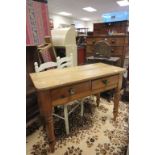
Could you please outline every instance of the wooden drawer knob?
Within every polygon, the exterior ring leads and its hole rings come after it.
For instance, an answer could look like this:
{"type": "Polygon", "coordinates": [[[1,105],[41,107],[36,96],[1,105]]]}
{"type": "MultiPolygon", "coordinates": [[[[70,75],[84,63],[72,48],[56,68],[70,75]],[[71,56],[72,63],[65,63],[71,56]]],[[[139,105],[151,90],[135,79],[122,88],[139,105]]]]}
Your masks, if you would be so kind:
{"type": "Polygon", "coordinates": [[[114,49],[111,49],[111,52],[114,53],[114,49]]]}
{"type": "Polygon", "coordinates": [[[111,43],[115,43],[115,40],[111,40],[111,43]]]}
{"type": "Polygon", "coordinates": [[[72,88],[69,89],[69,94],[72,95],[76,94],[75,93],[75,90],[72,88]]]}
{"type": "Polygon", "coordinates": [[[95,44],[96,42],[97,41],[93,41],[92,44],[95,44]]]}
{"type": "Polygon", "coordinates": [[[108,80],[102,80],[102,83],[106,85],[108,84],[108,80]]]}
{"type": "Polygon", "coordinates": [[[60,98],[65,98],[65,95],[61,95],[60,98]]]}

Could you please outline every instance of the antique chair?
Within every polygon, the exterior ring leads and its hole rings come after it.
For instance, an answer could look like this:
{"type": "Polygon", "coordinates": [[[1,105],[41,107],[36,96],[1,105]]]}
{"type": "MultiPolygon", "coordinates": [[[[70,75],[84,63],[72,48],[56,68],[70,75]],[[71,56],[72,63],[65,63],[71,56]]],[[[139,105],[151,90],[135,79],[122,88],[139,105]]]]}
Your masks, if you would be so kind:
{"type": "Polygon", "coordinates": [[[69,57],[65,57],[59,58],[61,57],[57,57],[57,61],[58,67],[59,68],[63,69],[61,68],[72,67],[73,65],[73,57],[72,52],[69,57]]]}
{"type": "MultiPolygon", "coordinates": [[[[69,102],[69,103],[64,105],[64,116],[63,118],[56,114],[53,115],[56,116],[62,119],[64,119],[65,123],[66,130],[66,134],[69,134],[69,127],[68,116],[74,111],[75,111],[78,106],[81,106],[81,116],[83,116],[84,107],[83,104],[82,100],[75,100],[77,101],[69,102]],[[74,107],[69,110],[71,111],[68,111],[68,106],[72,106],[74,107]]],[[[57,60],[58,68],[62,69],[68,67],[72,67],[73,65],[73,57],[72,52],[69,57],[62,57],[64,58],[57,57],[57,60]]],[[[74,90],[70,90],[70,94],[73,95],[75,93],[74,90]]]]}
{"type": "MultiPolygon", "coordinates": [[[[57,57],[57,62],[48,62],[42,63],[39,67],[37,62],[34,63],[35,71],[35,72],[39,72],[47,70],[47,69],[58,68],[62,69],[66,67],[70,67],[73,66],[73,60],[72,55],[71,53],[70,57],[62,57],[64,58],[57,57]]],[[[62,106],[57,106],[57,108],[65,108],[63,109],[64,111],[64,117],[61,117],[63,116],[57,114],[54,112],[53,111],[53,116],[55,116],[59,118],[64,120],[65,122],[66,134],[69,134],[69,124],[68,117],[80,104],[81,108],[81,116],[83,116],[84,107],[83,106],[83,102],[81,102],[77,100],[76,101],[70,102],[69,103],[62,106]],[[68,111],[68,106],[70,106],[73,105],[73,108],[70,109],[70,111],[68,111]]],[[[73,96],[74,92],[73,90],[72,90],[70,92],[73,96]]]]}
{"type": "Polygon", "coordinates": [[[57,62],[51,62],[53,61],[49,62],[46,62],[42,64],[39,66],[38,67],[38,62],[36,62],[34,63],[35,71],[35,72],[39,72],[52,68],[57,68],[57,62]]]}

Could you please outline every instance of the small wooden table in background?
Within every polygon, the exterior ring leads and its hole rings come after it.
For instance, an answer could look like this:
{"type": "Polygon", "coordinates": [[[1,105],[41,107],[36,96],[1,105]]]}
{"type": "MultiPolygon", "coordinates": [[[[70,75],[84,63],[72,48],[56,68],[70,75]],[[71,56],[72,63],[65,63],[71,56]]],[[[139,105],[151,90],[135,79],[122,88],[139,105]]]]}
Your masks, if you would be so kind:
{"type": "Polygon", "coordinates": [[[52,112],[52,108],[57,105],[62,105],[74,100],[75,100],[94,94],[96,94],[97,98],[97,105],[99,105],[100,97],[100,92],[107,91],[105,90],[115,89],[114,102],[114,107],[113,111],[114,119],[115,121],[118,113],[118,108],[120,95],[120,91],[122,83],[122,73],[126,70],[123,68],[117,67],[101,63],[95,63],[97,64],[92,64],[61,69],[53,69],[46,71],[38,73],[31,73],[30,76],[37,91],[38,97],[38,101],[40,109],[40,113],[41,115],[44,119],[48,138],[50,147],[52,152],[54,151],[55,139],[53,121],[52,112]]]}

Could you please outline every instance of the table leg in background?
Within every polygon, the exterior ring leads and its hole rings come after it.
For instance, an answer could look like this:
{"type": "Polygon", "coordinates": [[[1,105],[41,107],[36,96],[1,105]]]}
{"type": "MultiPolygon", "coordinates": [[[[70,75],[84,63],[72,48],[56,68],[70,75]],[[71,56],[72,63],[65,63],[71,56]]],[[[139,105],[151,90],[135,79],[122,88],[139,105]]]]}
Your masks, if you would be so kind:
{"type": "Polygon", "coordinates": [[[100,93],[99,93],[95,95],[97,99],[96,100],[97,106],[99,106],[100,100],[100,93]]]}

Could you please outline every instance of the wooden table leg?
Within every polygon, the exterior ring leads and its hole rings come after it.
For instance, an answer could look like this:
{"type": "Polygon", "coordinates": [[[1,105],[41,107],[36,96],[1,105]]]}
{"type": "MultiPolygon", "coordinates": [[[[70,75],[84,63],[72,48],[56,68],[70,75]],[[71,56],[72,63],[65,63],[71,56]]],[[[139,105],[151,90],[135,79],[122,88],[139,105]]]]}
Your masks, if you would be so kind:
{"type": "Polygon", "coordinates": [[[122,74],[119,75],[119,80],[117,88],[115,89],[114,100],[114,110],[113,108],[114,121],[115,121],[118,114],[119,103],[120,97],[120,90],[122,86],[122,74]]]}
{"type": "Polygon", "coordinates": [[[53,122],[53,118],[51,112],[47,114],[46,113],[45,119],[45,123],[47,135],[49,143],[49,145],[51,152],[54,152],[55,140],[54,129],[53,122]]]}
{"type": "Polygon", "coordinates": [[[97,106],[99,106],[100,100],[100,93],[99,93],[95,95],[97,99],[96,100],[97,106]]]}
{"type": "Polygon", "coordinates": [[[40,120],[42,124],[44,129],[45,129],[45,122],[44,115],[42,114],[44,114],[41,107],[41,101],[39,93],[37,93],[37,98],[38,98],[37,102],[39,106],[40,116],[40,120]]]}
{"type": "Polygon", "coordinates": [[[118,109],[119,105],[120,94],[118,89],[115,90],[114,99],[114,110],[113,108],[114,121],[115,121],[118,113],[118,109]]]}
{"type": "Polygon", "coordinates": [[[38,92],[38,98],[40,99],[39,102],[40,102],[39,104],[40,110],[44,119],[46,131],[48,139],[49,145],[51,152],[54,152],[55,138],[54,131],[54,127],[52,113],[52,102],[51,98],[50,93],[49,91],[40,91],[42,92],[38,92]]]}

